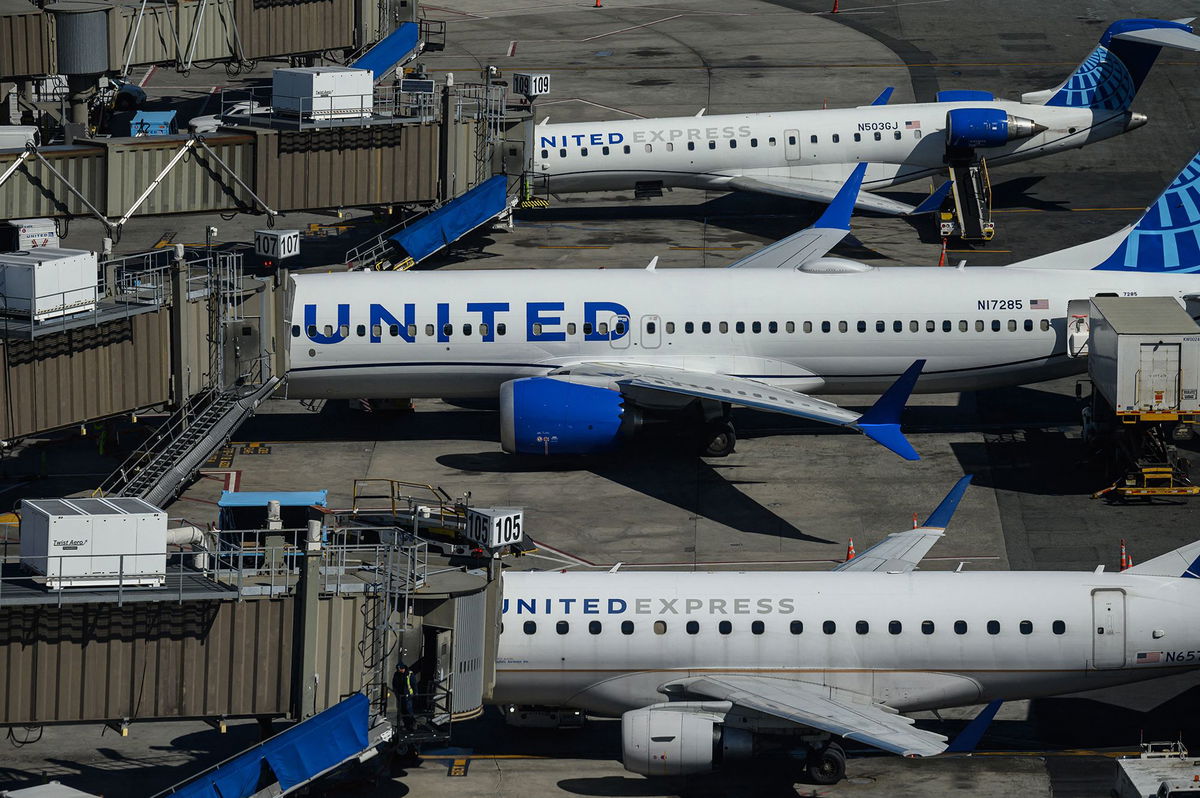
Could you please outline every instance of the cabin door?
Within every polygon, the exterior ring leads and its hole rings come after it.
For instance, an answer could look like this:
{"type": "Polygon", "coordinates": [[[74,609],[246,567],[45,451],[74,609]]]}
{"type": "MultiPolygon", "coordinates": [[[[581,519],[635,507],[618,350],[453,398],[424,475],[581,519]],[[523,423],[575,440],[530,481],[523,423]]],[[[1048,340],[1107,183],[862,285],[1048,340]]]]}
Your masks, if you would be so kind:
{"type": "Polygon", "coordinates": [[[631,339],[633,334],[630,328],[630,319],[628,315],[622,314],[612,316],[608,318],[608,325],[610,346],[615,349],[628,349],[630,345],[631,339]]]}
{"type": "Polygon", "coordinates": [[[655,315],[647,315],[642,316],[641,343],[644,348],[650,349],[654,349],[659,347],[661,343],[661,320],[659,316],[655,315]]]}
{"type": "Polygon", "coordinates": [[[1093,590],[1093,650],[1094,668],[1099,669],[1122,668],[1125,664],[1125,591],[1113,589],[1093,590]]]}
{"type": "Polygon", "coordinates": [[[785,158],[789,163],[799,161],[801,157],[800,142],[800,135],[798,130],[794,129],[789,129],[784,131],[784,136],[785,158]]]}

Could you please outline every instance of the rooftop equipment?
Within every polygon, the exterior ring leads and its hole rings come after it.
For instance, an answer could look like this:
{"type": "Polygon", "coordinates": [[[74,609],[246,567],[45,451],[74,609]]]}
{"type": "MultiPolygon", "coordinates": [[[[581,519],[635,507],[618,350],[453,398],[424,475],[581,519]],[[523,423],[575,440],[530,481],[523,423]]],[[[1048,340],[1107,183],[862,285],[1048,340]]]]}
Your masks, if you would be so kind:
{"type": "Polygon", "coordinates": [[[40,247],[33,250],[13,252],[0,254],[0,314],[30,318],[36,322],[91,310],[95,307],[97,300],[98,266],[96,253],[83,250],[40,247]]]}
{"type": "Polygon", "coordinates": [[[277,115],[297,116],[305,120],[350,119],[371,117],[373,110],[373,74],[371,70],[336,66],[275,69],[273,73],[271,106],[277,115]]]}

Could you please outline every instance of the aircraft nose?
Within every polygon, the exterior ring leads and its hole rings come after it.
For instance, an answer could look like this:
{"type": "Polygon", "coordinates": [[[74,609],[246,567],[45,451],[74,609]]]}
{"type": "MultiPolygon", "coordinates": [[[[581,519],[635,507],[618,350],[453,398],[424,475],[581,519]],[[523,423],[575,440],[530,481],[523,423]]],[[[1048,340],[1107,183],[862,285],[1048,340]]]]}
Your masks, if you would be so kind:
{"type": "Polygon", "coordinates": [[[1126,128],[1127,131],[1135,129],[1145,125],[1148,121],[1147,115],[1139,112],[1129,112],[1126,128]]]}

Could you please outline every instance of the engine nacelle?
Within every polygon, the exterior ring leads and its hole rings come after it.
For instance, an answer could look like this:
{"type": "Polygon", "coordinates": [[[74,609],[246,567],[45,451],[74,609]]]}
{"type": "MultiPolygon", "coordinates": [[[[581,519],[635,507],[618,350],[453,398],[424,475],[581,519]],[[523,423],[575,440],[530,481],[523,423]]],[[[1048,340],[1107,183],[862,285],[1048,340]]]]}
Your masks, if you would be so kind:
{"type": "Polygon", "coordinates": [[[978,108],[959,108],[947,111],[947,147],[953,149],[966,149],[998,147],[1011,141],[1029,137],[1048,128],[1029,119],[1012,115],[1000,109],[978,108]]]}
{"type": "Polygon", "coordinates": [[[629,428],[634,414],[625,410],[621,394],[617,391],[545,377],[529,377],[503,383],[500,391],[501,441],[504,452],[525,454],[590,454],[613,450],[629,428]]]}
{"type": "Polygon", "coordinates": [[[632,772],[648,776],[676,776],[711,772],[724,762],[751,757],[754,752],[753,734],[745,730],[725,728],[719,716],[687,701],[675,704],[657,705],[627,712],[622,715],[622,743],[624,768],[632,772]]]}

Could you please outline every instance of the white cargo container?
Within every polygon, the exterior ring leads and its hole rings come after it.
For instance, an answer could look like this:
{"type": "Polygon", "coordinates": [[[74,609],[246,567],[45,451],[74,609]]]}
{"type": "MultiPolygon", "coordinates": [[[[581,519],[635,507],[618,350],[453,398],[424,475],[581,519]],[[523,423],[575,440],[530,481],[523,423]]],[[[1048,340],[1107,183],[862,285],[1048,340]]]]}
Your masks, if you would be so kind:
{"type": "Polygon", "coordinates": [[[42,247],[34,250],[0,253],[0,313],[29,317],[35,322],[91,310],[97,302],[98,264],[96,253],[83,250],[42,247]]]}
{"type": "Polygon", "coordinates": [[[1200,796],[1200,760],[1190,757],[1181,742],[1152,742],[1142,744],[1142,754],[1136,757],[1123,757],[1117,760],[1117,771],[1115,783],[1111,793],[1114,798],[1175,798],[1179,796],[1200,796]]]}
{"type": "Polygon", "coordinates": [[[1173,297],[1098,297],[1092,299],[1089,315],[1089,372],[1095,389],[1124,421],[1191,421],[1194,414],[1200,414],[1200,327],[1173,297]]]}
{"type": "Polygon", "coordinates": [[[160,586],[165,583],[167,519],[165,512],[139,498],[116,497],[105,499],[86,498],[22,500],[20,515],[20,550],[22,565],[46,577],[47,586],[54,590],[69,587],[160,586]]]}
{"type": "Polygon", "coordinates": [[[55,248],[59,247],[60,241],[54,220],[49,218],[31,218],[7,220],[6,250],[19,251],[24,251],[36,248],[51,247],[55,248]]]}
{"type": "Polygon", "coordinates": [[[325,67],[282,68],[273,70],[271,106],[277,114],[300,117],[307,120],[346,119],[369,117],[373,111],[373,72],[369,70],[331,66],[325,67]]]}

